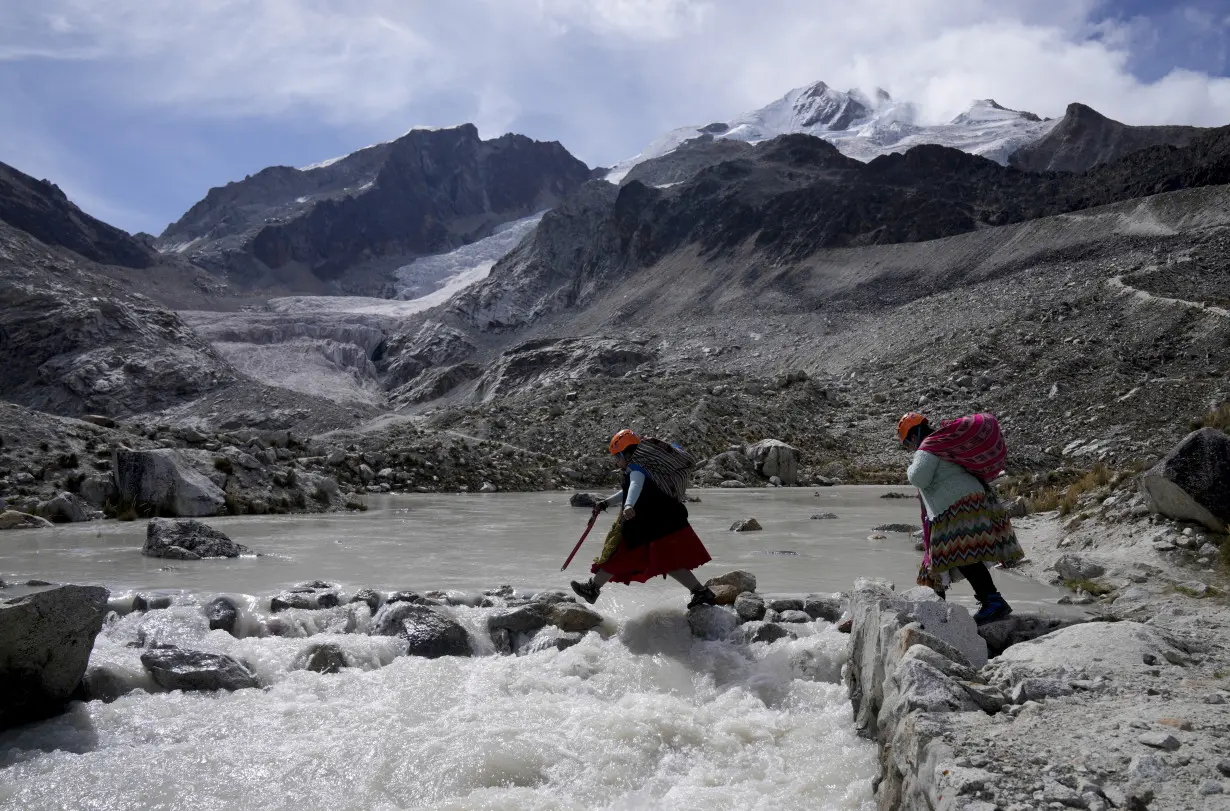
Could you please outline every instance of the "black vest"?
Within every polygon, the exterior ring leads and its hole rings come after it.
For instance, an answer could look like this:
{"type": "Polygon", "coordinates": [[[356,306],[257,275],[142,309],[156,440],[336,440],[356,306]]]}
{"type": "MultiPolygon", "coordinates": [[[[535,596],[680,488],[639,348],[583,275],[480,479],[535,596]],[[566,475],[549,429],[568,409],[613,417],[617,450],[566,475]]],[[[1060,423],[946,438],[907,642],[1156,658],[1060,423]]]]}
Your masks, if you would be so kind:
{"type": "MultiPolygon", "coordinates": [[[[688,512],[686,506],[663,492],[654,482],[651,476],[647,475],[634,508],[635,518],[624,521],[622,529],[623,542],[629,548],[636,548],[673,533],[688,526],[688,512]]],[[[624,471],[621,479],[625,502],[630,484],[630,472],[624,471]]]]}

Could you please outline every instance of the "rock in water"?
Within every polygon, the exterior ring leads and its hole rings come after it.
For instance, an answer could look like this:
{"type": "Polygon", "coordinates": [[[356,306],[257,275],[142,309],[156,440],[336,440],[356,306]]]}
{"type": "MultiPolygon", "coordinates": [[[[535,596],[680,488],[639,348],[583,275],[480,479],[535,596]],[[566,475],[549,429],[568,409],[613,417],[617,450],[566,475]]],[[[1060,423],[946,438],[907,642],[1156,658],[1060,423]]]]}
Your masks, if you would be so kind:
{"type": "Polygon", "coordinates": [[[255,674],[240,662],[228,656],[172,647],[164,647],[146,651],[139,659],[158,685],[169,690],[199,691],[234,690],[260,686],[255,674]]]}
{"type": "Polygon", "coordinates": [[[745,592],[738,595],[734,603],[735,612],[745,621],[757,621],[764,618],[766,611],[765,601],[759,595],[749,592],[745,592]]]}
{"type": "Polygon", "coordinates": [[[560,602],[550,606],[548,616],[550,624],[565,632],[584,632],[601,624],[603,620],[602,616],[589,608],[574,603],[560,602]]]}
{"type": "Polygon", "coordinates": [[[1175,519],[1200,522],[1214,532],[1225,533],[1230,519],[1230,437],[1214,428],[1203,428],[1188,435],[1164,458],[1140,477],[1140,487],[1149,509],[1175,519]]]}
{"type": "Polygon", "coordinates": [[[756,591],[757,583],[756,577],[750,573],[739,569],[705,581],[705,585],[711,588],[720,585],[729,585],[737,589],[736,594],[756,591]]]}
{"type": "Polygon", "coordinates": [[[748,446],[745,451],[746,455],[755,465],[758,473],[765,478],[778,477],[784,485],[791,486],[797,482],[798,450],[792,446],[775,439],[766,439],[748,446]]]}
{"type": "Polygon", "coordinates": [[[738,520],[731,525],[730,531],[739,532],[761,531],[763,528],[754,516],[750,518],[738,520]]]}
{"type": "Polygon", "coordinates": [[[230,598],[221,596],[213,599],[206,605],[204,612],[209,624],[210,630],[223,630],[233,635],[235,634],[235,626],[238,620],[239,612],[238,606],[235,601],[230,598]]]}
{"type": "Polygon", "coordinates": [[[569,501],[571,507],[591,508],[604,498],[601,495],[584,492],[573,493],[569,501]]]}
{"type": "Polygon", "coordinates": [[[105,588],[68,585],[0,603],[0,721],[0,729],[51,716],[60,711],[81,681],[85,673],[95,638],[103,624],[109,593],[105,588]]]}
{"type": "Polygon", "coordinates": [[[452,618],[429,606],[399,602],[385,605],[373,621],[372,635],[399,636],[408,642],[407,654],[432,658],[444,656],[471,656],[474,650],[467,631],[452,618]]]}
{"type": "Polygon", "coordinates": [[[246,547],[233,541],[225,534],[197,520],[156,518],[148,522],[146,540],[141,553],[145,556],[189,560],[213,557],[236,557],[249,551],[246,547]]]}
{"type": "Polygon", "coordinates": [[[488,629],[492,631],[503,628],[512,632],[533,633],[548,623],[548,609],[543,603],[532,603],[527,605],[498,612],[491,615],[487,618],[488,629]]]}
{"type": "Polygon", "coordinates": [[[303,669],[323,674],[336,673],[348,666],[343,650],[336,643],[317,643],[306,650],[303,657],[304,662],[303,669]]]}
{"type": "Polygon", "coordinates": [[[687,620],[693,635],[707,640],[716,640],[725,638],[739,626],[740,620],[737,614],[730,608],[723,606],[700,606],[687,612],[687,620]]]}
{"type": "Polygon", "coordinates": [[[40,517],[13,510],[0,511],[0,530],[13,529],[26,529],[52,527],[52,523],[40,517]]]}
{"type": "Polygon", "coordinates": [[[224,494],[219,487],[193,468],[181,454],[171,449],[136,451],[120,448],[113,453],[113,467],[117,488],[117,499],[122,503],[131,503],[164,515],[193,517],[215,515],[223,510],[225,502],[224,494]]]}
{"type": "Polygon", "coordinates": [[[73,493],[61,492],[52,498],[39,504],[36,511],[40,515],[55,523],[73,523],[89,521],[93,516],[93,510],[83,499],[73,493]]]}

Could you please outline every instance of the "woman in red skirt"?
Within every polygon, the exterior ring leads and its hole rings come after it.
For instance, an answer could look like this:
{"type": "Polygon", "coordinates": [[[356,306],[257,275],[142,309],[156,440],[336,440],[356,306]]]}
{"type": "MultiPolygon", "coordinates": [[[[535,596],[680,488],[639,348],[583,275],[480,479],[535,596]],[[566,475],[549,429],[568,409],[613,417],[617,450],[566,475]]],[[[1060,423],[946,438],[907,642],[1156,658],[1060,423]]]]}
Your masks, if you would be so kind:
{"type": "Polygon", "coordinates": [[[684,502],[688,471],[694,464],[691,456],[677,446],[651,438],[642,439],[626,428],[617,433],[610,442],[609,450],[622,472],[622,489],[594,506],[595,513],[615,504],[622,504],[622,511],[608,535],[603,551],[591,569],[593,576],[584,583],[572,581],[572,589],[590,604],[596,601],[603,585],[612,580],[619,583],[646,582],[652,577],[668,575],[689,589],[692,595],[688,608],[715,604],[715,594],[695,577],[691,571],[712,559],[688,521],[688,512],[684,502]]]}

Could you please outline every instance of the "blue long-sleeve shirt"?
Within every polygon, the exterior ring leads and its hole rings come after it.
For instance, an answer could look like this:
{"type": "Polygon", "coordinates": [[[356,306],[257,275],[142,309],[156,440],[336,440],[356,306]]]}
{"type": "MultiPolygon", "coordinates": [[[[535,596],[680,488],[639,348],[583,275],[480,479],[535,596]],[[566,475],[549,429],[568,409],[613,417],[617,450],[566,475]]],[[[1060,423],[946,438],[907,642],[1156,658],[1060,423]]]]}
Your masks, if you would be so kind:
{"type": "Polygon", "coordinates": [[[646,472],[638,465],[634,463],[629,465],[629,484],[626,501],[622,489],[609,496],[604,500],[608,507],[618,505],[622,499],[624,508],[633,507],[642,491],[646,477],[646,472]]]}

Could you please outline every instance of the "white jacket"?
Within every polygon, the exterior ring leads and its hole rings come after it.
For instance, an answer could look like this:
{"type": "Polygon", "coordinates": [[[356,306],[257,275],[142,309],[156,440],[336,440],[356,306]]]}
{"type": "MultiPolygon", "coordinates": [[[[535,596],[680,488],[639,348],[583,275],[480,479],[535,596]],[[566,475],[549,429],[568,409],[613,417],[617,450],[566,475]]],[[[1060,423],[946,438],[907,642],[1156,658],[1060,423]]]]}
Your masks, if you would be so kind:
{"type": "Polygon", "coordinates": [[[919,489],[929,519],[933,520],[965,496],[984,491],[984,487],[978,478],[955,463],[944,460],[933,454],[920,450],[915,453],[907,472],[910,483],[919,489]]]}

